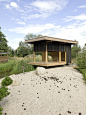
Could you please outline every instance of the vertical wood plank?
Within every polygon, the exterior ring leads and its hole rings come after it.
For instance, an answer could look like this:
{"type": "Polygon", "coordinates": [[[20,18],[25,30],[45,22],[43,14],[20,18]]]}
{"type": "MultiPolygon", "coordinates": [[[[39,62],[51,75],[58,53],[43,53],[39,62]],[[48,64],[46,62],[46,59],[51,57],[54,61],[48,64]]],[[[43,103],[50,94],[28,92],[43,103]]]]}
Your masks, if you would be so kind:
{"type": "Polygon", "coordinates": [[[35,61],[35,52],[33,52],[34,54],[34,63],[35,61]]]}
{"type": "Polygon", "coordinates": [[[59,52],[59,62],[61,62],[61,52],[59,52]]]}
{"type": "Polygon", "coordinates": [[[45,57],[45,61],[47,64],[48,60],[48,55],[47,48],[47,44],[46,42],[46,46],[45,57]]]}
{"type": "Polygon", "coordinates": [[[65,63],[66,61],[66,51],[65,53],[65,63]]]}
{"type": "Polygon", "coordinates": [[[42,61],[45,61],[45,52],[43,50],[42,55],[42,61]]]}

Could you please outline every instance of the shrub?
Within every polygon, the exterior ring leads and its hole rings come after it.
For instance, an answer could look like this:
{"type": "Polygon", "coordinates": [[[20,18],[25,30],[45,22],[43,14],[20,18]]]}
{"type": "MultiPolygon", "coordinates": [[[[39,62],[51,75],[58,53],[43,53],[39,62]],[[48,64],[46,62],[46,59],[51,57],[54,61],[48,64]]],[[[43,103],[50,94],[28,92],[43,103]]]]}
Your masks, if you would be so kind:
{"type": "Polygon", "coordinates": [[[86,69],[86,52],[83,53],[78,55],[77,58],[77,66],[81,69],[86,69]]]}
{"type": "MultiPolygon", "coordinates": [[[[8,92],[8,88],[6,86],[10,85],[10,83],[11,85],[13,81],[10,77],[6,77],[2,80],[0,90],[0,100],[1,102],[3,98],[10,94],[10,92],[8,92]]],[[[1,106],[0,108],[0,115],[2,114],[2,112],[3,108],[1,106]]]]}
{"type": "Polygon", "coordinates": [[[3,108],[1,106],[0,108],[0,115],[2,114],[2,112],[3,108]]]}
{"type": "Polygon", "coordinates": [[[82,52],[84,53],[78,55],[77,60],[77,66],[79,67],[78,70],[83,74],[83,78],[85,81],[86,84],[86,52],[82,52]]]}
{"type": "Polygon", "coordinates": [[[1,85],[3,86],[7,86],[11,84],[12,84],[13,81],[10,77],[6,76],[8,77],[4,77],[6,78],[2,80],[1,85]]]}

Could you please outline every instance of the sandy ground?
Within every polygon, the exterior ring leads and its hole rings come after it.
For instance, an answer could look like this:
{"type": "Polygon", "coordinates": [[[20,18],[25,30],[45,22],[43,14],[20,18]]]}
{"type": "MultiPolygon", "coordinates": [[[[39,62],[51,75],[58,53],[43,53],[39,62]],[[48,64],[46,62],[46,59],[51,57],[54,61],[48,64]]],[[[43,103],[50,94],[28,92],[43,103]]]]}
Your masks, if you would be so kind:
{"type": "Polygon", "coordinates": [[[26,74],[11,75],[12,79],[13,78],[14,82],[10,87],[9,85],[9,90],[11,93],[8,97],[4,98],[2,102],[0,102],[0,103],[4,110],[2,115],[86,115],[86,84],[84,83],[82,75],[76,70],[71,67],[55,67],[57,68],[47,69],[46,70],[46,74],[37,76],[35,73],[35,71],[24,73],[26,74]]]}

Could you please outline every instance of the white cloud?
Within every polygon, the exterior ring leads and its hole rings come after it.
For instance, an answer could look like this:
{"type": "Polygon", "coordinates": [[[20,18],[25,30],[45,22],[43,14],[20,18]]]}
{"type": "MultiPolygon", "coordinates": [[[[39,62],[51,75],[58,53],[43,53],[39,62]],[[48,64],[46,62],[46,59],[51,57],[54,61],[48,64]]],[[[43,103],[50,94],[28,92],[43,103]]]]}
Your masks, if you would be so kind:
{"type": "Polygon", "coordinates": [[[10,5],[7,4],[7,5],[4,6],[8,9],[11,9],[10,5]]]}
{"type": "Polygon", "coordinates": [[[10,5],[12,7],[16,9],[17,8],[19,8],[19,4],[18,6],[15,2],[11,2],[10,5]]]}
{"type": "Polygon", "coordinates": [[[82,6],[78,6],[78,8],[86,8],[86,5],[80,5],[82,6]]]}
{"type": "Polygon", "coordinates": [[[76,20],[82,21],[86,20],[86,14],[83,13],[83,14],[75,16],[68,16],[64,19],[63,20],[67,22],[69,21],[76,20]]]}
{"type": "Polygon", "coordinates": [[[12,2],[11,3],[4,6],[8,9],[12,9],[13,8],[20,12],[25,12],[19,7],[20,6],[16,4],[18,3],[12,2]]]}
{"type": "Polygon", "coordinates": [[[52,0],[54,1],[51,0],[49,1],[35,1],[31,3],[31,5],[39,9],[39,12],[52,12],[56,10],[57,11],[61,10],[67,5],[68,1],[66,0],[52,0]]]}
{"type": "Polygon", "coordinates": [[[65,39],[73,40],[77,39],[76,40],[80,42],[78,43],[82,46],[84,46],[84,45],[86,42],[86,21],[85,21],[81,23],[73,23],[69,25],[65,26],[62,27],[62,26],[49,23],[50,24],[40,25],[36,24],[38,25],[29,25],[24,27],[20,27],[12,29],[9,29],[9,31],[19,33],[25,34],[25,35],[29,33],[40,34],[47,36],[51,36],[53,37],[65,39]]]}
{"type": "Polygon", "coordinates": [[[35,33],[36,34],[44,31],[48,29],[51,29],[55,27],[53,24],[46,24],[44,25],[31,25],[24,27],[18,27],[13,29],[9,29],[9,31],[19,33],[26,34],[31,33],[35,33]]]}
{"type": "Polygon", "coordinates": [[[45,18],[49,16],[47,13],[44,13],[40,14],[33,14],[26,16],[28,17],[24,16],[20,17],[25,20],[25,21],[29,19],[30,19],[34,18],[32,19],[39,18],[45,18]]]}
{"type": "Polygon", "coordinates": [[[25,25],[25,22],[17,22],[18,24],[25,25]]]}

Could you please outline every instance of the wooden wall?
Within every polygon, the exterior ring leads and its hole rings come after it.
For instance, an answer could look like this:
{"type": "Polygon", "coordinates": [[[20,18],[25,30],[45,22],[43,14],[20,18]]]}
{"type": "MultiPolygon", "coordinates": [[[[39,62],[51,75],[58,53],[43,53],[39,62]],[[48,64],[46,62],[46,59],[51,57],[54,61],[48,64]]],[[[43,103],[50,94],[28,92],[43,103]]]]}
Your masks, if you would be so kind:
{"type": "MultiPolygon", "coordinates": [[[[40,40],[39,42],[35,42],[34,45],[34,51],[37,52],[41,52],[46,51],[46,43],[47,43],[47,51],[50,52],[60,52],[58,51],[65,52],[66,52],[66,61],[67,63],[71,63],[71,44],[65,43],[55,42],[51,42],[47,41],[47,42],[46,41],[42,41],[42,43],[40,40]]],[[[63,58],[65,57],[63,55],[65,54],[63,53],[62,56],[62,60],[65,60],[63,58]]],[[[54,55],[56,53],[51,53],[51,55],[54,55]]],[[[57,55],[58,55],[58,54],[57,53],[57,55]]]]}
{"type": "Polygon", "coordinates": [[[0,56],[0,63],[4,62],[8,62],[8,57],[6,56],[0,56]]]}

